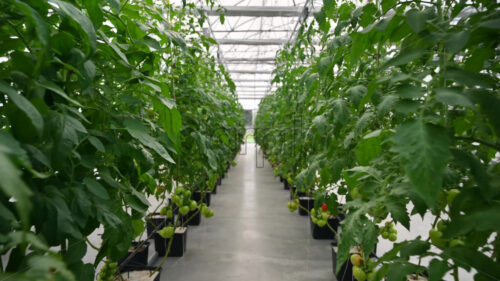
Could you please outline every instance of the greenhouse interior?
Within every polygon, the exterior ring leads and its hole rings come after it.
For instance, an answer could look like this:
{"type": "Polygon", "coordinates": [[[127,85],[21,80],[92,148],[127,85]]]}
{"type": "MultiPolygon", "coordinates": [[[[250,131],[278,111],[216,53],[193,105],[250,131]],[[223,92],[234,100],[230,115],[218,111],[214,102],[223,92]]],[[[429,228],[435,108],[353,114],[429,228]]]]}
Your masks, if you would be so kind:
{"type": "Polygon", "coordinates": [[[0,0],[0,281],[397,281],[500,281],[500,0],[10,0],[0,0]]]}

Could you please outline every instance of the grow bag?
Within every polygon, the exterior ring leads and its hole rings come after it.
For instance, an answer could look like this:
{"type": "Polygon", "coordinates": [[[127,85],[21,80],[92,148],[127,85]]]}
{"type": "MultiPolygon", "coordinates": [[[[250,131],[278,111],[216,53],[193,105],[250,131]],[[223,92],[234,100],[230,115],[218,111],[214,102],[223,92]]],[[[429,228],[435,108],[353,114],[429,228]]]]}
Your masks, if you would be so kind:
{"type": "Polygon", "coordinates": [[[157,233],[154,234],[155,250],[159,256],[166,256],[168,246],[170,239],[174,239],[173,240],[170,250],[169,256],[178,257],[182,256],[186,250],[187,238],[187,227],[177,227],[174,234],[173,238],[169,238],[167,239],[162,237],[157,233]]]}
{"type": "Polygon", "coordinates": [[[131,246],[128,251],[126,255],[118,261],[118,265],[119,264],[122,271],[127,270],[138,267],[142,267],[147,266],[148,262],[148,255],[150,243],[149,241],[139,241],[137,242],[133,241],[131,246]],[[133,254],[133,255],[128,261],[127,259],[133,254]]]}
{"type": "MultiPolygon", "coordinates": [[[[311,233],[314,239],[327,239],[336,240],[335,233],[334,234],[328,226],[326,226],[320,227],[312,222],[312,217],[309,217],[310,221],[311,233]]],[[[330,218],[328,218],[328,224],[336,231],[338,231],[338,226],[339,228],[340,223],[344,217],[341,213],[337,216],[330,216],[330,218]]]]}
{"type": "MultiPolygon", "coordinates": [[[[201,200],[201,196],[202,192],[198,190],[197,190],[192,193],[191,199],[197,202],[198,202],[201,200]]],[[[210,206],[211,200],[211,196],[212,192],[211,191],[207,191],[205,192],[204,203],[208,206],[210,206]]]]}
{"type": "Polygon", "coordinates": [[[135,281],[139,280],[144,281],[142,280],[149,281],[160,281],[160,278],[161,268],[156,272],[152,275],[150,274],[156,269],[155,267],[147,266],[137,266],[139,267],[130,268],[126,270],[121,271],[120,275],[123,279],[122,280],[118,274],[113,280],[114,281],[135,281]]]}
{"type": "Polygon", "coordinates": [[[147,224],[146,225],[147,231],[147,235],[149,238],[154,231],[155,233],[155,229],[160,229],[167,225],[167,224],[169,220],[166,215],[162,215],[159,213],[152,213],[146,220],[147,224]]]}
{"type": "Polygon", "coordinates": [[[299,214],[302,216],[307,216],[309,213],[307,211],[311,211],[314,207],[314,198],[309,196],[300,196],[302,197],[298,197],[299,201],[299,205],[304,208],[308,210],[301,209],[303,208],[299,208],[299,214]]]}
{"type": "Polygon", "coordinates": [[[180,217],[182,224],[187,221],[187,224],[190,225],[199,225],[201,222],[201,211],[195,210],[194,211],[190,211],[187,215],[183,216],[180,217]],[[194,215],[194,217],[190,220],[188,221],[189,218],[192,218],[190,217],[194,215]]]}

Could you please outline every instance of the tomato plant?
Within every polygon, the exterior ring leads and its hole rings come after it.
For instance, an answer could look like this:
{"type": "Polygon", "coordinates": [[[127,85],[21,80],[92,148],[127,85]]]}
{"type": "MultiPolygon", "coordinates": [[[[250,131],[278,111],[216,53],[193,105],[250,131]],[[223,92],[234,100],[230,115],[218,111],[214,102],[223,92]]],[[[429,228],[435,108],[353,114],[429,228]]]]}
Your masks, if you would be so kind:
{"type": "MultiPolygon", "coordinates": [[[[499,4],[495,1],[411,1],[381,0],[357,6],[349,1],[326,1],[312,23],[300,26],[298,39],[278,53],[274,80],[279,86],[275,93],[262,100],[256,120],[256,140],[266,152],[279,174],[294,181],[298,190],[309,190],[314,193],[317,207],[331,199],[344,203],[341,211],[345,214],[338,249],[337,269],[348,259],[350,248],[360,247],[365,254],[371,253],[381,236],[393,242],[399,238],[391,223],[396,223],[410,230],[410,215],[431,213],[434,217],[430,236],[392,243],[394,247],[375,263],[376,273],[370,273],[371,280],[404,280],[410,275],[428,273],[431,280],[439,280],[447,273],[459,280],[459,269],[474,270],[475,280],[495,280],[500,278],[498,254],[500,250],[497,219],[500,208],[499,120],[497,111],[500,107],[499,82],[499,4]]],[[[364,280],[364,272],[359,266],[356,273],[364,280]]]]}
{"type": "Polygon", "coordinates": [[[144,230],[144,217],[149,205],[147,195],[162,196],[177,183],[196,185],[220,175],[235,154],[241,140],[244,120],[241,107],[236,100],[233,83],[223,69],[218,67],[209,53],[210,45],[216,42],[199,34],[205,18],[195,14],[194,3],[179,7],[155,1],[81,0],[9,0],[0,2],[0,254],[7,254],[7,264],[0,264],[0,276],[25,280],[94,280],[94,267],[105,258],[110,265],[126,253],[132,240],[144,230]],[[103,225],[102,246],[90,245],[86,237],[103,225]],[[89,246],[97,248],[98,254],[94,264],[83,264],[82,259],[89,246]]]}

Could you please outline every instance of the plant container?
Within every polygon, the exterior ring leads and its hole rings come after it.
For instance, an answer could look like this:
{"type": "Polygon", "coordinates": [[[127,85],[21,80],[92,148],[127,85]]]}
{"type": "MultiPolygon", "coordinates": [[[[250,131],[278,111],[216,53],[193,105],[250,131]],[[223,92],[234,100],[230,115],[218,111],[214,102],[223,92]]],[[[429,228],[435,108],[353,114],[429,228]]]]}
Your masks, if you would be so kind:
{"type": "Polygon", "coordinates": [[[290,188],[290,186],[287,180],[285,178],[283,182],[284,184],[284,188],[285,190],[289,190],[290,188]]]}
{"type": "Polygon", "coordinates": [[[148,262],[148,255],[150,243],[149,241],[133,241],[131,246],[128,251],[126,255],[117,262],[120,266],[121,270],[127,270],[129,269],[143,266],[147,266],[148,262]],[[133,254],[133,255],[128,261],[127,259],[133,254]]]}
{"type": "MultiPolygon", "coordinates": [[[[350,250],[349,256],[346,261],[341,267],[337,275],[337,272],[336,274],[337,253],[338,249],[336,243],[331,243],[332,255],[332,264],[333,272],[336,277],[337,281],[349,281],[356,280],[353,275],[353,265],[350,260],[350,256],[354,254],[360,254],[360,253],[359,249],[355,247],[350,250]]],[[[370,254],[370,258],[374,258],[377,256],[375,255],[376,249],[376,244],[375,247],[374,251],[370,254]]]]}
{"type": "MultiPolygon", "coordinates": [[[[313,217],[309,216],[310,220],[311,233],[314,239],[327,239],[336,240],[336,237],[334,232],[332,232],[330,228],[326,225],[322,227],[321,227],[316,224],[312,222],[312,218],[313,217]]],[[[343,219],[343,215],[339,214],[338,216],[330,216],[328,219],[328,224],[336,231],[338,231],[338,228],[342,219],[343,219]]]]}
{"type": "Polygon", "coordinates": [[[187,225],[197,226],[198,225],[201,223],[201,211],[198,211],[198,208],[197,210],[191,211],[186,215],[180,217],[181,219],[182,224],[187,221],[187,225]],[[193,216],[194,214],[194,217],[190,220],[189,221],[187,220],[193,216]]]}
{"type": "Polygon", "coordinates": [[[296,189],[296,187],[294,186],[290,186],[290,200],[293,200],[296,189]]]}
{"type": "Polygon", "coordinates": [[[336,269],[337,261],[337,247],[336,243],[331,243],[332,257],[332,263],[333,273],[335,276],[337,281],[350,281],[354,280],[353,275],[353,269],[352,265],[349,260],[349,259],[342,265],[338,273],[337,273],[336,269]]]}
{"type": "Polygon", "coordinates": [[[314,198],[309,196],[300,196],[302,197],[298,197],[299,201],[299,204],[301,207],[299,207],[299,215],[304,216],[310,215],[309,214],[309,213],[314,207],[314,198]],[[303,209],[304,208],[308,210],[307,211],[303,209]],[[301,208],[302,206],[303,208],[301,208]]]}
{"type": "Polygon", "coordinates": [[[222,183],[222,178],[218,178],[216,185],[217,183],[217,185],[221,185],[222,183]]]}
{"type": "Polygon", "coordinates": [[[281,176],[279,176],[280,183],[281,181],[283,183],[284,182],[284,178],[281,176]]]}
{"type": "Polygon", "coordinates": [[[213,189],[211,191],[212,194],[217,194],[217,185],[215,185],[213,189]]]}
{"type": "MultiPolygon", "coordinates": [[[[191,199],[197,202],[199,202],[201,199],[202,192],[198,190],[197,190],[192,193],[191,199]]],[[[212,192],[207,190],[208,191],[205,191],[204,203],[208,206],[210,206],[211,200],[211,196],[212,192]]]]}
{"type": "Polygon", "coordinates": [[[160,277],[161,269],[160,267],[158,271],[155,271],[157,267],[145,266],[137,266],[139,267],[130,268],[126,270],[122,270],[122,272],[118,275],[114,277],[113,281],[160,281],[160,277]]]}
{"type": "Polygon", "coordinates": [[[174,234],[173,238],[163,238],[157,233],[154,234],[155,250],[159,256],[165,256],[167,252],[168,246],[170,239],[173,239],[172,244],[170,250],[169,256],[175,257],[179,257],[183,256],[184,252],[186,251],[187,237],[187,227],[177,227],[174,234]]]}
{"type": "Polygon", "coordinates": [[[162,215],[159,213],[151,213],[146,219],[147,225],[146,223],[147,233],[147,237],[149,238],[154,233],[156,229],[160,229],[164,227],[168,222],[169,220],[166,215],[162,215]]]}

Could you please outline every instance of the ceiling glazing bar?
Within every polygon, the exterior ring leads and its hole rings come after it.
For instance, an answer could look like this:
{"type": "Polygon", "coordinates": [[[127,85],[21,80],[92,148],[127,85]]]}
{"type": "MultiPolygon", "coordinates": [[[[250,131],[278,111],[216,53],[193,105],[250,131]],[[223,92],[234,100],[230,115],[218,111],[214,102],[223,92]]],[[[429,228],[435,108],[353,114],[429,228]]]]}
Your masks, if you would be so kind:
{"type": "MultiPolygon", "coordinates": [[[[296,17],[302,15],[302,7],[278,6],[224,6],[222,11],[226,17],[238,16],[255,17],[296,17]]],[[[216,10],[212,10],[207,7],[203,7],[205,14],[209,16],[218,16],[222,13],[216,10]]]]}
{"type": "Polygon", "coordinates": [[[223,45],[255,45],[259,46],[266,45],[282,45],[287,42],[287,40],[279,39],[217,39],[218,44],[223,45]]]}

